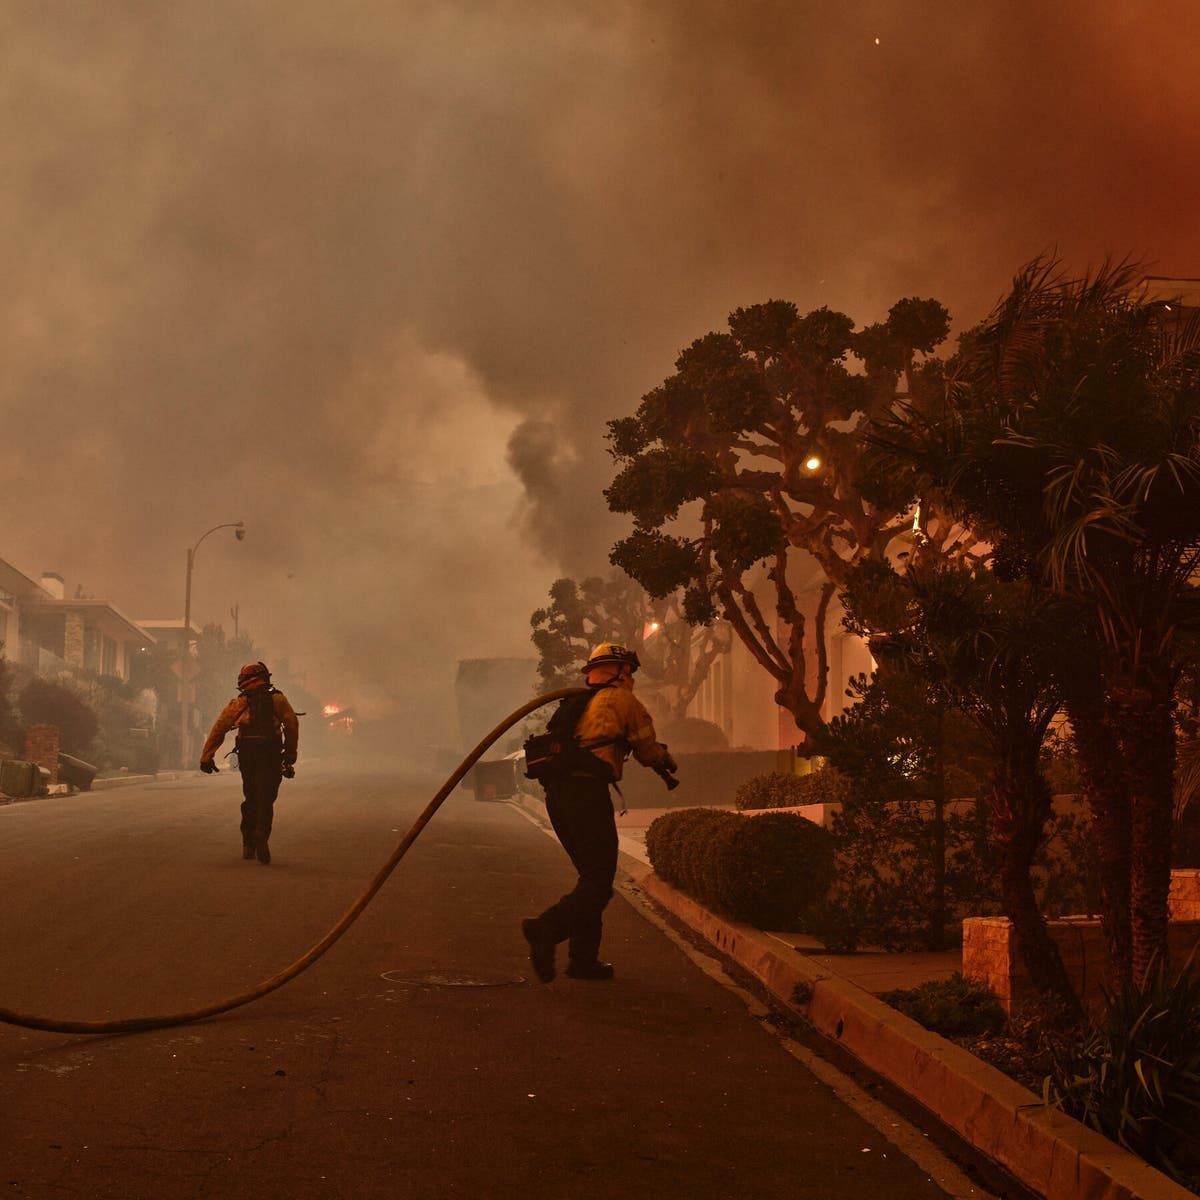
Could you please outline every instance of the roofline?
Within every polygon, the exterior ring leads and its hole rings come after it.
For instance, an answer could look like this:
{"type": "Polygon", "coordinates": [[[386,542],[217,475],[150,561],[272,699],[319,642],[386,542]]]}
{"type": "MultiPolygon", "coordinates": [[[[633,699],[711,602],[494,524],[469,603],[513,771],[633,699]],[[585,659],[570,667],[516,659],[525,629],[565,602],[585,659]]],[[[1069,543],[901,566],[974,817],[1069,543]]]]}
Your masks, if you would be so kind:
{"type": "Polygon", "coordinates": [[[153,641],[157,640],[152,633],[132,620],[108,601],[96,599],[67,599],[59,600],[53,599],[36,601],[39,609],[55,609],[65,611],[84,608],[105,610],[113,615],[133,633],[137,639],[153,641]]]}
{"type": "MultiPolygon", "coordinates": [[[[136,620],[135,624],[140,628],[150,630],[158,629],[165,630],[177,630],[183,633],[184,623],[182,618],[173,619],[167,618],[145,618],[136,620]]],[[[203,630],[193,622],[189,627],[190,631],[198,637],[202,634],[203,630]]]]}
{"type": "Polygon", "coordinates": [[[36,595],[40,594],[52,600],[53,595],[38,582],[7,560],[0,558],[0,574],[5,570],[10,571],[28,584],[30,589],[30,594],[36,595]]]}

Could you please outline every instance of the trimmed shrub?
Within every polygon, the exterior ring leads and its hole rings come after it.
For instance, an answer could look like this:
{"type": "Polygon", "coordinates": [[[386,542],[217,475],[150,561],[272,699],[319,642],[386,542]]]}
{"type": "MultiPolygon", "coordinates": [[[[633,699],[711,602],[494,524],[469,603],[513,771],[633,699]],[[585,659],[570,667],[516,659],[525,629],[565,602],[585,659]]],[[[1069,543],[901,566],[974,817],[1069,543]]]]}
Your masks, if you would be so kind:
{"type": "Polygon", "coordinates": [[[647,828],[646,843],[648,856],[657,874],[668,883],[698,898],[708,895],[711,890],[707,883],[706,861],[709,844],[716,834],[716,827],[738,819],[726,811],[710,808],[691,808],[669,812],[658,818],[647,828]]]}
{"type": "Polygon", "coordinates": [[[835,769],[827,768],[805,775],[794,775],[775,772],[757,776],[743,783],[736,791],[735,804],[739,810],[752,810],[793,807],[823,803],[844,803],[849,795],[848,779],[835,769]]]}
{"type": "Polygon", "coordinates": [[[946,1036],[978,1035],[999,1031],[1006,1024],[1006,1016],[994,993],[984,984],[966,979],[962,974],[957,972],[947,980],[926,982],[913,989],[900,989],[884,993],[882,999],[926,1028],[946,1036]]]}
{"type": "Polygon", "coordinates": [[[647,851],[652,865],[661,878],[715,910],[766,929],[797,926],[804,912],[825,894],[832,875],[832,843],[827,831],[795,814],[775,813],[749,819],[716,809],[682,809],[655,819],[647,832],[647,851]]]}
{"type": "Polygon", "coordinates": [[[740,824],[729,840],[717,877],[730,913],[761,928],[795,928],[806,910],[824,895],[831,883],[833,863],[832,840],[827,830],[794,813],[769,813],[751,818],[738,818],[740,824]]]}

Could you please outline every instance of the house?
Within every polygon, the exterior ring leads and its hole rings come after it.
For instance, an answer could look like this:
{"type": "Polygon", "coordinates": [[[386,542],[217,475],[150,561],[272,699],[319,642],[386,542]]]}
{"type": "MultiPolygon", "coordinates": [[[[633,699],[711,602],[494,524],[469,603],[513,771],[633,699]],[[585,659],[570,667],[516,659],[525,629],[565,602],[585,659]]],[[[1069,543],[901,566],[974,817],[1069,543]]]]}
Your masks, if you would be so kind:
{"type": "Polygon", "coordinates": [[[66,598],[63,579],[55,573],[44,573],[38,582],[0,558],[0,636],[6,657],[39,672],[76,668],[128,681],[136,656],[156,638],[107,601],[86,597],[66,598]]]}
{"type": "Polygon", "coordinates": [[[1170,311],[1177,308],[1182,311],[1195,311],[1200,308],[1200,278],[1153,276],[1146,276],[1135,294],[1135,298],[1143,303],[1161,303],[1170,311]]]}
{"type": "MultiPolygon", "coordinates": [[[[722,729],[731,747],[741,748],[787,750],[804,740],[790,713],[774,701],[778,683],[756,659],[739,636],[731,637],[729,650],[714,660],[708,675],[688,709],[688,715],[710,721],[722,729]]],[[[842,610],[835,597],[826,618],[826,643],[828,659],[828,683],[821,714],[827,722],[842,713],[851,703],[845,694],[851,679],[860,674],[870,674],[874,665],[866,642],[842,628],[842,610]]],[[[805,611],[808,629],[813,630],[820,587],[815,573],[796,588],[797,601],[805,611]]],[[[758,598],[763,614],[775,612],[769,587],[758,587],[758,598]]],[[[815,675],[815,646],[809,644],[810,688],[815,675]]]]}

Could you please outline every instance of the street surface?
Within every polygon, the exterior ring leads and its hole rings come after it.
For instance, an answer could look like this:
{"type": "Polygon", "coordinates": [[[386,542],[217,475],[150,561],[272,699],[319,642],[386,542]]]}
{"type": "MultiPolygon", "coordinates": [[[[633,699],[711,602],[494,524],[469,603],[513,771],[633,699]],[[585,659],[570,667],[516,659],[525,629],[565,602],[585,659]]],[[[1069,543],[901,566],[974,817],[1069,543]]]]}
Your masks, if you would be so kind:
{"type": "MultiPolygon", "coordinates": [[[[3,1196],[100,1200],[509,1197],[934,1198],[946,1194],[782,1047],[729,990],[700,970],[672,939],[619,895],[609,908],[604,951],[620,972],[615,983],[531,982],[518,925],[571,885],[572,874],[558,846],[512,807],[456,791],[355,927],[314,967],[281,990],[250,1006],[197,1025],[123,1037],[71,1037],[0,1026],[0,1186],[3,1196]]],[[[189,1008],[244,989],[302,955],[357,896],[435,788],[428,780],[302,772],[281,790],[270,867],[240,860],[236,773],[0,807],[0,872],[4,893],[0,1004],[22,1011],[78,1020],[127,1017],[189,1008]]]]}

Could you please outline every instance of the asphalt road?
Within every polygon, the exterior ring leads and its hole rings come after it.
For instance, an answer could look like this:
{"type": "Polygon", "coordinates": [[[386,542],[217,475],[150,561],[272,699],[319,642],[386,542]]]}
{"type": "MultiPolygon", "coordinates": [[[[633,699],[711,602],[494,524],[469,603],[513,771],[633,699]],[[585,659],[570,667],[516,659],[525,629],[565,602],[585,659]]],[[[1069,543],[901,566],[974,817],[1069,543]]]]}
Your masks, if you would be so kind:
{"type": "MultiPolygon", "coordinates": [[[[618,895],[608,913],[605,950],[620,972],[614,983],[531,982],[518,924],[571,885],[572,874],[559,848],[515,809],[457,792],[359,922],[323,960],[293,983],[253,1005],[197,1025],[125,1037],[69,1037],[0,1026],[0,1196],[105,1200],[200,1198],[543,1197],[918,1198],[945,1194],[768,1035],[735,996],[699,970],[664,933],[618,895]]],[[[0,1004],[65,1018],[125,1017],[188,1008],[243,989],[295,959],[330,926],[373,874],[432,791],[427,782],[372,776],[302,774],[281,793],[269,868],[240,859],[235,775],[0,807],[0,1004]]]]}

